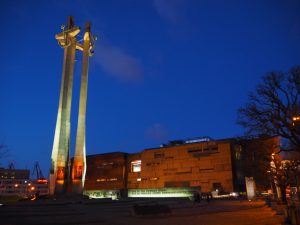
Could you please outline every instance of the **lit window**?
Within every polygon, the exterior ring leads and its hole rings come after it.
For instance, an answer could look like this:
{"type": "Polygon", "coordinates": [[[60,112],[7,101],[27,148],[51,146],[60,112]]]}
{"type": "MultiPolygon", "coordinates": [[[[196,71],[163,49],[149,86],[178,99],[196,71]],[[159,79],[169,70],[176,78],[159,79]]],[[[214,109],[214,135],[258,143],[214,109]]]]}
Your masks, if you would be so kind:
{"type": "Polygon", "coordinates": [[[115,178],[108,178],[107,181],[117,181],[119,179],[115,178]]]}
{"type": "Polygon", "coordinates": [[[105,182],[107,180],[105,178],[101,178],[96,180],[98,182],[105,182]]]}
{"type": "Polygon", "coordinates": [[[141,180],[141,178],[137,178],[137,181],[140,182],[141,180]]]}
{"type": "Polygon", "coordinates": [[[141,170],[141,160],[134,160],[136,161],[132,161],[131,164],[131,172],[140,172],[141,170]]]}

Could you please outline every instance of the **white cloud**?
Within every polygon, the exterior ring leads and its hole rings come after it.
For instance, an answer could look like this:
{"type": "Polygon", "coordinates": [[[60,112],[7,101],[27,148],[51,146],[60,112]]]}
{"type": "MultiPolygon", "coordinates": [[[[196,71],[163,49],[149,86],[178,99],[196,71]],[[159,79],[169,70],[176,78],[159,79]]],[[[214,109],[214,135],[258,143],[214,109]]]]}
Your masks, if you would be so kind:
{"type": "Polygon", "coordinates": [[[143,73],[141,64],[139,59],[127,53],[120,48],[106,44],[99,44],[99,46],[97,42],[97,48],[95,52],[95,59],[98,64],[100,64],[103,69],[106,73],[122,80],[131,81],[138,81],[142,79],[143,73]]]}

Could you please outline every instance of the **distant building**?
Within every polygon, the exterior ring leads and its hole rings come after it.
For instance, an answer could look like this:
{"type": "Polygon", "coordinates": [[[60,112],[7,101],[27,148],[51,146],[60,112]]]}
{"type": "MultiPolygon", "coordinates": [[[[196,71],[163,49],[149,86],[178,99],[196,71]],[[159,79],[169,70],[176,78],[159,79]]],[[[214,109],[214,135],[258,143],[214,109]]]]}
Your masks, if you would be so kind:
{"type": "Polygon", "coordinates": [[[28,190],[28,183],[30,175],[30,171],[29,170],[9,169],[0,168],[0,195],[13,195],[24,196],[27,194],[28,190]]]}
{"type": "Polygon", "coordinates": [[[0,196],[18,196],[22,198],[29,197],[38,193],[38,195],[47,195],[49,194],[48,185],[48,180],[44,179],[32,180],[30,178],[30,170],[24,169],[11,169],[0,168],[0,196]]]}
{"type": "Polygon", "coordinates": [[[135,197],[190,197],[195,189],[203,192],[214,192],[219,193],[242,192],[246,192],[245,177],[254,177],[257,186],[257,190],[269,189],[268,177],[266,177],[266,171],[262,171],[264,167],[258,165],[262,163],[260,154],[265,154],[269,151],[272,152],[279,147],[279,140],[276,136],[271,138],[256,138],[252,139],[234,138],[219,140],[214,140],[207,138],[174,141],[157,148],[145,149],[139,153],[133,154],[118,152],[94,155],[87,156],[87,170],[84,193],[92,198],[102,198],[135,197]]]}

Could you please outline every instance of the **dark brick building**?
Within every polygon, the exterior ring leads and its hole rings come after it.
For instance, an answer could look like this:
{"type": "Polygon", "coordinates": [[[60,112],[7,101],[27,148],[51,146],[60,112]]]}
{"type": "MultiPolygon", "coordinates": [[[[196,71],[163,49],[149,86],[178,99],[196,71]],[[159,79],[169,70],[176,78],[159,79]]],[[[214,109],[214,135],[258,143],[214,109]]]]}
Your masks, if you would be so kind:
{"type": "Polygon", "coordinates": [[[174,141],[157,148],[146,149],[136,154],[132,154],[117,152],[87,156],[87,170],[85,184],[85,194],[95,198],[103,198],[108,197],[117,198],[118,196],[139,197],[139,196],[148,197],[154,196],[159,197],[169,196],[167,197],[186,196],[192,195],[189,190],[198,190],[204,192],[216,192],[220,194],[234,192],[246,192],[245,177],[254,177],[258,191],[268,189],[269,183],[264,165],[269,162],[267,156],[279,148],[279,138],[273,137],[271,138],[234,138],[219,140],[213,140],[206,138],[178,141],[174,141]]]}

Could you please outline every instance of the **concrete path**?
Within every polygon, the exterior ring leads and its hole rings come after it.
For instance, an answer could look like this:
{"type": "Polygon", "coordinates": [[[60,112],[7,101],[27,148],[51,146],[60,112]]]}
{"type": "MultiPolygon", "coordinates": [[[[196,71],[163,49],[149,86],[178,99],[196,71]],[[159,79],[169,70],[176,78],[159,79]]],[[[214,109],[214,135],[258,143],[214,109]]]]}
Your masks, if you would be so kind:
{"type": "Polygon", "coordinates": [[[50,224],[73,224],[92,225],[96,224],[105,225],[125,225],[129,224],[144,225],[231,225],[239,224],[240,225],[281,225],[283,221],[283,216],[277,215],[261,201],[254,202],[242,201],[214,200],[208,203],[202,201],[199,205],[189,201],[181,201],[163,200],[161,201],[87,201],[81,203],[71,202],[48,201],[42,202],[24,202],[0,207],[0,224],[14,225],[21,224],[31,224],[35,225],[50,224]],[[152,205],[161,204],[168,205],[172,213],[163,215],[159,214],[143,216],[136,216],[133,209],[134,204],[143,205],[152,205]]]}

